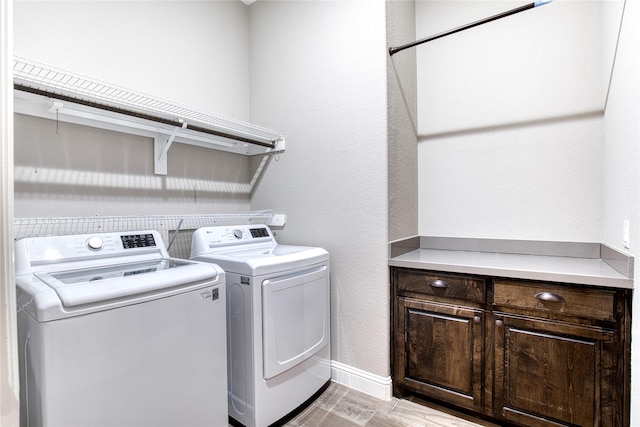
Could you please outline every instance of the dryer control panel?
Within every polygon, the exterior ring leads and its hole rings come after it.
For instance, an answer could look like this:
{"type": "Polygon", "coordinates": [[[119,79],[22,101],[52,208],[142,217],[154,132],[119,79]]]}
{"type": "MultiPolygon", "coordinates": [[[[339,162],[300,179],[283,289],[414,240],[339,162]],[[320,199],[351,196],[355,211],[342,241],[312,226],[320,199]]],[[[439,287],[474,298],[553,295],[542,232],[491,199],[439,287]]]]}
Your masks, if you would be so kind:
{"type": "Polygon", "coordinates": [[[191,245],[203,245],[209,248],[214,248],[261,243],[266,243],[277,244],[271,231],[267,225],[236,225],[234,226],[227,226],[207,227],[197,230],[191,245]]]}

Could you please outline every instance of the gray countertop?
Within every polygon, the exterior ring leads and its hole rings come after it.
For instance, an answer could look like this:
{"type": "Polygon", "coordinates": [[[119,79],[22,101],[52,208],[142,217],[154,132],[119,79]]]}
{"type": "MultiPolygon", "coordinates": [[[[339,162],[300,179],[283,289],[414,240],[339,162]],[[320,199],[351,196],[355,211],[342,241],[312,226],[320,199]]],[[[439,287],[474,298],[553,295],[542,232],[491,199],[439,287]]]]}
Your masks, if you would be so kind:
{"type": "Polygon", "coordinates": [[[633,257],[600,243],[523,241],[487,239],[475,239],[417,236],[389,243],[389,266],[399,267],[525,279],[621,288],[633,288],[633,257]]]}

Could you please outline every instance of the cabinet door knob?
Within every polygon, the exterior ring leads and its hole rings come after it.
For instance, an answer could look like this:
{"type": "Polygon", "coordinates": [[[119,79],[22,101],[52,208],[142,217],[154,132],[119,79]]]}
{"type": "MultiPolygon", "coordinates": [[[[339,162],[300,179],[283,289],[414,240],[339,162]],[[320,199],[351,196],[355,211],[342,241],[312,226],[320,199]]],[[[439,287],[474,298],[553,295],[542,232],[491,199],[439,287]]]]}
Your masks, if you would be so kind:
{"type": "Polygon", "coordinates": [[[475,316],[474,316],[473,320],[475,324],[479,324],[481,320],[480,318],[481,317],[477,315],[475,316]]]}
{"type": "Polygon", "coordinates": [[[504,324],[503,320],[498,319],[495,321],[495,325],[499,327],[502,327],[504,324]]]}
{"type": "Polygon", "coordinates": [[[565,299],[561,296],[557,294],[549,292],[541,292],[535,295],[535,296],[538,300],[548,302],[565,302],[565,299]]]}
{"type": "Polygon", "coordinates": [[[448,283],[440,279],[434,279],[436,280],[431,280],[429,283],[430,286],[434,288],[448,288],[448,283]]]}

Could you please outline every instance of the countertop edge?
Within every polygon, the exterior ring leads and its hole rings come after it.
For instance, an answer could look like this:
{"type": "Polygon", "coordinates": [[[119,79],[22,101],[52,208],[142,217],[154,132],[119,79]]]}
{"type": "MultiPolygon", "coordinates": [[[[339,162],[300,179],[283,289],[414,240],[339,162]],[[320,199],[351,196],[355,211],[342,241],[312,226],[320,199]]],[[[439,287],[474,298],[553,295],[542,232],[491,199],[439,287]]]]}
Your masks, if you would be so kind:
{"type": "Polygon", "coordinates": [[[633,280],[624,278],[606,278],[595,276],[584,275],[562,274],[541,271],[527,270],[517,270],[503,269],[488,267],[487,268],[474,266],[454,265],[424,262],[398,261],[391,260],[388,266],[457,273],[490,276],[509,278],[574,284],[627,289],[633,289],[633,280]]]}
{"type": "Polygon", "coordinates": [[[633,289],[633,280],[634,258],[606,244],[587,242],[557,242],[486,239],[453,238],[430,236],[412,236],[407,238],[389,242],[389,266],[483,275],[578,284],[629,289],[633,289]],[[426,249],[447,252],[473,252],[501,254],[532,255],[562,258],[581,258],[603,262],[622,276],[617,278],[615,274],[604,276],[586,274],[564,273],[533,268],[521,269],[505,268],[498,266],[489,266],[467,265],[463,263],[449,264],[424,260],[409,260],[397,259],[403,255],[421,249],[426,249]]]}

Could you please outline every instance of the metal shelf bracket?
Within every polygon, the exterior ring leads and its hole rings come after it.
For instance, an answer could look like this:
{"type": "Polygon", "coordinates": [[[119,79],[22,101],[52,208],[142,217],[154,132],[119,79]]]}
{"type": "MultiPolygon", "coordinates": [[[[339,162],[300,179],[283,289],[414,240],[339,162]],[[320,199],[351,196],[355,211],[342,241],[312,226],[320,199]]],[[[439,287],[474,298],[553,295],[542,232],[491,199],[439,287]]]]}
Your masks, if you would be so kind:
{"type": "Polygon", "coordinates": [[[175,127],[167,139],[165,135],[157,134],[159,135],[154,136],[154,173],[157,175],[167,175],[168,166],[167,162],[168,152],[178,133],[182,129],[186,129],[187,123],[182,119],[178,120],[183,123],[181,127],[175,127]]]}

